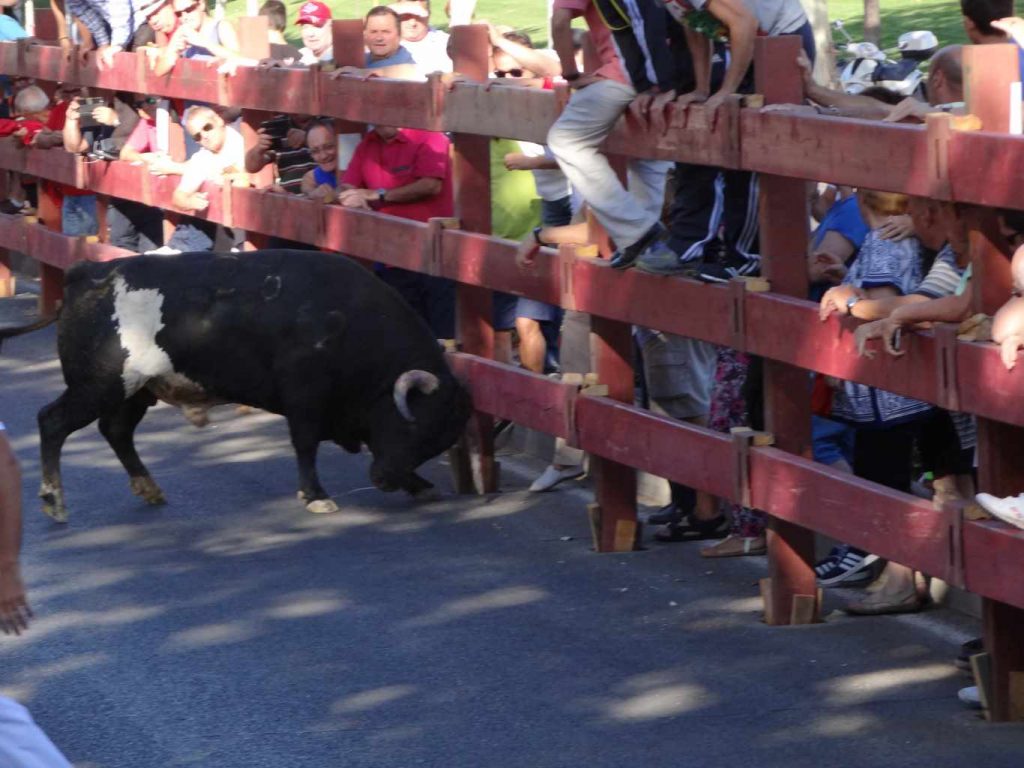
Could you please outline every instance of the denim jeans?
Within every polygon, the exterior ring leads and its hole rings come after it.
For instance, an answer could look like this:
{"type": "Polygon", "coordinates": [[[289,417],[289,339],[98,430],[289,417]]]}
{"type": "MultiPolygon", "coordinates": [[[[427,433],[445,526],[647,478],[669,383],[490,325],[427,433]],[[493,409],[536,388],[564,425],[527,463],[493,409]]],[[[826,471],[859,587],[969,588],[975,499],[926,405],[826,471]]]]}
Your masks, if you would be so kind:
{"type": "Polygon", "coordinates": [[[63,198],[61,220],[63,234],[71,236],[86,236],[98,234],[97,199],[95,195],[73,196],[68,195],[63,198]]]}

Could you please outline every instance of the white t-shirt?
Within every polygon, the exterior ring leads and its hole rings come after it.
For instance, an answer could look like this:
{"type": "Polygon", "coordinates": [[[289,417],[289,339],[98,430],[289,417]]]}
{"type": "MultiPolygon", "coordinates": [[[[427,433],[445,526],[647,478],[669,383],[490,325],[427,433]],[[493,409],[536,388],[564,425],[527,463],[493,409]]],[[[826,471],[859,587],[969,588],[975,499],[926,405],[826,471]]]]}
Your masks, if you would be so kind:
{"type": "Polygon", "coordinates": [[[453,64],[447,52],[449,35],[439,30],[430,29],[426,36],[421,40],[417,42],[402,41],[402,46],[406,48],[412,56],[415,63],[418,74],[424,77],[433,72],[442,72],[447,73],[453,71],[453,64]]]}
{"type": "Polygon", "coordinates": [[[299,64],[303,66],[311,66],[320,63],[333,63],[333,46],[324,51],[319,57],[308,47],[303,47],[299,49],[300,57],[299,64]]]}
{"type": "MultiPolygon", "coordinates": [[[[774,36],[793,33],[808,20],[800,0],[747,0],[747,5],[752,8],[759,22],[759,28],[765,35],[774,36]]],[[[660,0],[680,23],[689,11],[704,9],[709,0],[660,0]]]]}
{"type": "Polygon", "coordinates": [[[188,189],[199,189],[207,180],[220,184],[222,175],[229,170],[243,172],[245,168],[245,150],[243,138],[236,128],[230,126],[225,126],[225,142],[220,152],[215,153],[205,148],[201,148],[187,161],[180,185],[188,189]]]}
{"type": "MultiPolygon", "coordinates": [[[[544,201],[555,201],[560,200],[572,194],[572,188],[567,178],[561,170],[557,169],[532,170],[538,195],[544,201]]],[[[529,157],[544,157],[554,161],[554,157],[548,147],[525,141],[519,141],[522,153],[529,157]]]]}
{"type": "Polygon", "coordinates": [[[71,764],[67,761],[46,735],[34,722],[25,707],[13,700],[0,696],[0,766],[15,768],[72,768],[71,764]]]}

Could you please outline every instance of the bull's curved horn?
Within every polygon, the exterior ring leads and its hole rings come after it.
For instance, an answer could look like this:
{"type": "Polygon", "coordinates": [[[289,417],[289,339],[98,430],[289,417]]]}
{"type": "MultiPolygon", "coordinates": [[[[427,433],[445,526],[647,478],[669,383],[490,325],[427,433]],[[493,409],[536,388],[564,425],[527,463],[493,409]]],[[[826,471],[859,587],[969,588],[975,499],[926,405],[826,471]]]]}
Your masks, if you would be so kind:
{"type": "Polygon", "coordinates": [[[438,376],[426,371],[414,369],[402,373],[395,382],[393,395],[397,409],[407,421],[414,422],[415,418],[410,411],[407,402],[407,397],[409,390],[414,388],[426,394],[431,394],[440,386],[438,376]]]}

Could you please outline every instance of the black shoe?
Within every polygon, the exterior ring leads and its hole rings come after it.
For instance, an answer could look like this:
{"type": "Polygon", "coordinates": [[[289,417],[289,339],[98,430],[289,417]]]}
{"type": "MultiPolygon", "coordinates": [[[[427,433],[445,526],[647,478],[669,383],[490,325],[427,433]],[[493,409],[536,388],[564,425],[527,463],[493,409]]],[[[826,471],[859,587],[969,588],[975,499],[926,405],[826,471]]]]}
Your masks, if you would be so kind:
{"type": "Polygon", "coordinates": [[[682,522],[685,516],[683,512],[674,504],[669,504],[658,511],[648,516],[646,522],[650,525],[664,525],[677,524],[682,522]]]}
{"type": "Polygon", "coordinates": [[[742,257],[735,253],[718,261],[705,263],[700,270],[699,278],[705,282],[726,283],[736,277],[752,277],[760,275],[760,259],[742,257]]]}
{"type": "Polygon", "coordinates": [[[22,213],[25,207],[24,203],[20,205],[10,200],[0,201],[0,213],[11,215],[16,215],[22,213]]]}
{"type": "Polygon", "coordinates": [[[664,241],[657,241],[644,251],[636,261],[636,270],[649,274],[668,276],[696,277],[701,270],[702,264],[700,260],[681,261],[679,255],[664,241]]]}
{"type": "Polygon", "coordinates": [[[691,516],[676,524],[668,525],[654,534],[655,540],[663,542],[678,542],[695,541],[724,538],[728,533],[730,525],[728,520],[724,515],[720,515],[710,521],[701,521],[691,516]]]}
{"type": "Polygon", "coordinates": [[[976,638],[962,644],[958,655],[955,662],[957,667],[963,670],[970,671],[971,667],[970,657],[985,652],[984,644],[982,638],[976,638]]]}
{"type": "Polygon", "coordinates": [[[626,269],[633,266],[640,254],[651,244],[658,241],[668,233],[660,222],[656,222],[638,241],[627,247],[616,251],[609,262],[611,267],[618,270],[626,269]]]}

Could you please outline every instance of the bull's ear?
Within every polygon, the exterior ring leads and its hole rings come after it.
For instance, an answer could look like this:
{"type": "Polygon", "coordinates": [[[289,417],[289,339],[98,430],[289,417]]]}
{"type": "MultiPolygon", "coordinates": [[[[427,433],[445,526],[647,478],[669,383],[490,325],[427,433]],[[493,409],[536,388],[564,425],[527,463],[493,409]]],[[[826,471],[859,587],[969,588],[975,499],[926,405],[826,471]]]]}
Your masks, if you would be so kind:
{"type": "Polygon", "coordinates": [[[340,311],[335,310],[327,313],[325,321],[325,327],[328,337],[333,338],[340,338],[345,334],[348,324],[346,315],[340,311]]]}

